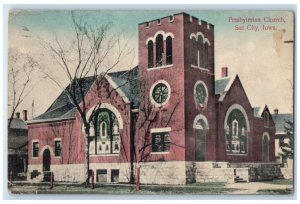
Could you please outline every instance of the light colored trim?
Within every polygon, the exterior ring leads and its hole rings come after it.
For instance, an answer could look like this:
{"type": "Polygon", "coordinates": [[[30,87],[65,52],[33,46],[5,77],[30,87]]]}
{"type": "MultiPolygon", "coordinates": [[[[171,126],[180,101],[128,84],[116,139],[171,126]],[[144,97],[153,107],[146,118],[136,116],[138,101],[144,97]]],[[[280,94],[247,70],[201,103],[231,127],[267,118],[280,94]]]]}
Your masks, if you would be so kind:
{"type": "Polygon", "coordinates": [[[55,155],[52,148],[50,147],[52,146],[46,145],[41,149],[40,154],[40,156],[43,157],[43,154],[46,149],[49,149],[50,153],[50,156],[55,156],[55,155]]]}
{"type": "Polygon", "coordinates": [[[247,148],[247,153],[246,154],[240,153],[227,153],[227,156],[248,156],[248,150],[247,148]]]}
{"type": "Polygon", "coordinates": [[[166,32],[162,30],[158,30],[160,31],[157,31],[153,37],[151,37],[147,38],[146,43],[145,42],[146,46],[150,40],[152,40],[154,44],[156,42],[156,40],[155,42],[157,36],[160,34],[163,36],[163,40],[166,40],[167,37],[170,36],[174,39],[174,34],[170,32],[166,32]]]}
{"type": "Polygon", "coordinates": [[[191,67],[194,68],[199,69],[203,71],[209,72],[210,70],[206,68],[204,68],[191,64],[191,67]]]}
{"type": "MultiPolygon", "coordinates": [[[[117,107],[116,109],[113,105],[106,103],[101,103],[101,104],[100,108],[98,104],[96,107],[96,109],[103,108],[107,109],[113,112],[118,120],[119,126],[120,131],[122,128],[123,130],[123,121],[121,115],[117,109],[117,107]]],[[[87,118],[88,119],[92,113],[93,109],[94,111],[95,106],[94,106],[87,112],[86,116],[87,118]]],[[[82,128],[84,128],[83,125],[82,128]]]]}
{"type": "Polygon", "coordinates": [[[198,36],[200,35],[203,39],[203,43],[204,45],[206,41],[210,47],[211,44],[210,41],[206,38],[202,32],[198,32],[195,34],[196,33],[191,33],[190,35],[190,39],[195,38],[197,42],[198,40],[198,36]]]}
{"type": "Polygon", "coordinates": [[[208,102],[209,94],[207,87],[204,81],[200,80],[199,80],[195,83],[194,88],[194,99],[196,104],[198,104],[196,100],[195,95],[196,97],[196,87],[200,84],[202,84],[204,87],[207,95],[204,103],[203,104],[199,104],[202,108],[203,107],[206,106],[208,102]]]}
{"type": "Polygon", "coordinates": [[[111,157],[115,157],[113,156],[117,157],[121,155],[118,153],[116,154],[93,154],[91,155],[90,153],[90,157],[105,157],[106,156],[111,157]]]}
{"type": "Polygon", "coordinates": [[[171,96],[171,88],[168,82],[164,80],[159,80],[155,82],[151,87],[149,94],[151,103],[156,107],[160,107],[165,105],[169,100],[171,96]],[[156,103],[152,96],[152,93],[154,88],[157,84],[161,83],[162,83],[166,85],[168,89],[168,96],[165,102],[161,103],[163,104],[156,103]]]}
{"type": "Polygon", "coordinates": [[[54,141],[61,141],[63,139],[59,138],[54,138],[54,141]]]}
{"type": "Polygon", "coordinates": [[[136,109],[132,109],[131,112],[135,113],[139,112],[139,109],[137,107],[136,109]]]}
{"type": "Polygon", "coordinates": [[[150,133],[157,133],[166,132],[170,132],[171,131],[171,127],[166,127],[164,128],[154,128],[150,129],[150,133]]]}
{"type": "Polygon", "coordinates": [[[284,132],[276,132],[275,135],[286,135],[287,133],[283,131],[284,132]]]}
{"type": "Polygon", "coordinates": [[[76,119],[76,117],[70,117],[66,118],[58,118],[44,119],[34,120],[26,121],[26,124],[43,123],[50,122],[57,122],[67,120],[76,119]]]}
{"type": "Polygon", "coordinates": [[[153,152],[149,153],[154,155],[157,154],[169,154],[169,152],[153,152]]]}
{"type": "Polygon", "coordinates": [[[270,136],[268,132],[264,132],[262,138],[262,142],[264,140],[264,136],[268,136],[267,137],[270,142],[270,136]]]}
{"type": "Polygon", "coordinates": [[[125,103],[128,103],[126,104],[130,103],[130,100],[128,98],[125,94],[116,83],[112,80],[110,76],[107,75],[109,74],[106,74],[104,75],[107,80],[114,90],[116,90],[119,95],[121,96],[125,103]]]}
{"type": "MultiPolygon", "coordinates": [[[[227,123],[228,117],[232,110],[237,109],[241,111],[244,116],[246,120],[247,128],[247,132],[250,132],[250,126],[248,117],[246,112],[243,107],[239,104],[234,104],[230,106],[227,111],[226,114],[224,122],[224,130],[226,130],[227,123]]],[[[247,140],[248,140],[248,136],[247,135],[247,140]]],[[[248,141],[247,142],[248,145],[248,141]]]]}
{"type": "Polygon", "coordinates": [[[169,65],[165,65],[157,67],[149,68],[148,66],[147,71],[149,71],[161,69],[168,68],[173,66],[173,64],[167,64],[169,65]]]}
{"type": "Polygon", "coordinates": [[[205,129],[209,129],[209,124],[207,119],[204,115],[200,114],[198,114],[195,118],[193,124],[193,128],[196,129],[204,129],[200,127],[197,125],[197,123],[199,120],[203,120],[204,121],[206,125],[205,129]]]}

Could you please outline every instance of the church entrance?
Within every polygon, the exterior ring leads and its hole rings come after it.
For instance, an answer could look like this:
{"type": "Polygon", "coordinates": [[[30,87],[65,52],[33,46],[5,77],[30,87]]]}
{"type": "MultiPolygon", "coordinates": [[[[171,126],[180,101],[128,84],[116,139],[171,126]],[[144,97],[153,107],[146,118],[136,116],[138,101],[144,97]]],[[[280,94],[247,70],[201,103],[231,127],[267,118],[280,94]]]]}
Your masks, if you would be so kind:
{"type": "Polygon", "coordinates": [[[206,130],[199,129],[195,129],[196,139],[196,161],[205,161],[206,159],[206,130]]]}
{"type": "Polygon", "coordinates": [[[207,157],[207,153],[206,148],[207,139],[208,125],[206,117],[202,115],[199,115],[195,118],[193,126],[195,135],[195,160],[198,161],[205,161],[207,157]]]}
{"type": "Polygon", "coordinates": [[[262,158],[264,162],[268,162],[269,160],[269,138],[267,134],[265,134],[263,135],[262,150],[262,158]]]}
{"type": "Polygon", "coordinates": [[[50,151],[49,149],[45,149],[43,153],[43,171],[50,171],[51,159],[50,151]]]}

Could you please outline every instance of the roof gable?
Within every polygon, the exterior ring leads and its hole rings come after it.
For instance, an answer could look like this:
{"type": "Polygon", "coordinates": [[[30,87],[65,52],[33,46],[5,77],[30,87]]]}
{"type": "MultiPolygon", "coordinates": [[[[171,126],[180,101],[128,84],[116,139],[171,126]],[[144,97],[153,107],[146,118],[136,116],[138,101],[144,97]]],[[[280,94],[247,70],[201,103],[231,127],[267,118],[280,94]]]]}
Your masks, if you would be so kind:
{"type": "Polygon", "coordinates": [[[237,75],[233,77],[226,77],[215,81],[215,93],[216,95],[220,95],[219,99],[218,100],[219,102],[223,101],[227,93],[230,89],[232,85],[235,81],[237,79],[239,79],[237,75]]]}
{"type": "MultiPolygon", "coordinates": [[[[74,87],[76,100],[80,103],[84,100],[81,96],[80,86],[82,90],[84,97],[91,88],[97,77],[94,76],[79,79],[75,82],[73,82],[66,87],[58,97],[47,110],[46,112],[28,122],[30,123],[39,122],[43,122],[57,120],[61,120],[75,118],[77,109],[67,94],[67,90],[73,90],[74,87]]],[[[140,81],[139,76],[139,70],[138,66],[137,66],[130,70],[105,74],[105,77],[108,82],[118,93],[123,99],[125,103],[134,102],[132,103],[138,104],[139,100],[140,89],[139,85],[140,81]]]]}

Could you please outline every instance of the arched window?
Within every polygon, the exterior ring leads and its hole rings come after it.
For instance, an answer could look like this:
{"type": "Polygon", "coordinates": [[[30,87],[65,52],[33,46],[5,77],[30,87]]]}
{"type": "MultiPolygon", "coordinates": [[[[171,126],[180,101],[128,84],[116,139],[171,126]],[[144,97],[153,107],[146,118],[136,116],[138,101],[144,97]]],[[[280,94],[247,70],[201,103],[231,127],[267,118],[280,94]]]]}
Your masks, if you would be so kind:
{"type": "Polygon", "coordinates": [[[152,68],[154,65],[153,50],[153,42],[150,40],[148,43],[148,68],[152,68]]]}
{"type": "Polygon", "coordinates": [[[198,65],[197,62],[198,53],[197,48],[197,42],[195,38],[193,36],[192,41],[192,56],[191,54],[192,60],[192,64],[197,66],[198,65]]]}
{"type": "Polygon", "coordinates": [[[91,137],[90,140],[91,144],[90,147],[96,147],[94,148],[90,148],[90,154],[110,154],[119,153],[120,151],[120,140],[119,123],[117,118],[115,114],[111,111],[107,109],[100,109],[99,113],[94,117],[95,131],[95,136],[91,137]]]}
{"type": "Polygon", "coordinates": [[[100,125],[100,135],[102,138],[106,138],[107,136],[107,126],[106,122],[101,122],[100,125]]]}
{"type": "Polygon", "coordinates": [[[232,136],[234,137],[238,137],[238,121],[235,119],[232,123],[232,136]]]}
{"type": "Polygon", "coordinates": [[[203,63],[204,59],[204,49],[203,38],[200,34],[198,37],[198,65],[199,67],[203,67],[204,65],[204,61],[203,63]]]}
{"type": "Polygon", "coordinates": [[[225,131],[226,143],[226,150],[228,153],[241,154],[246,154],[247,152],[247,131],[249,127],[248,126],[247,118],[242,111],[238,108],[233,107],[229,109],[226,115],[224,127],[225,131]]]}
{"type": "Polygon", "coordinates": [[[172,37],[170,36],[168,36],[166,40],[166,64],[171,64],[173,63],[172,58],[172,37]]]}
{"type": "Polygon", "coordinates": [[[163,64],[163,53],[164,49],[163,44],[163,37],[160,33],[156,38],[156,66],[162,66],[163,64]]]}
{"type": "Polygon", "coordinates": [[[204,52],[203,50],[204,54],[203,52],[204,57],[203,61],[203,65],[206,69],[208,66],[208,44],[209,43],[205,42],[204,47],[204,52]]]}

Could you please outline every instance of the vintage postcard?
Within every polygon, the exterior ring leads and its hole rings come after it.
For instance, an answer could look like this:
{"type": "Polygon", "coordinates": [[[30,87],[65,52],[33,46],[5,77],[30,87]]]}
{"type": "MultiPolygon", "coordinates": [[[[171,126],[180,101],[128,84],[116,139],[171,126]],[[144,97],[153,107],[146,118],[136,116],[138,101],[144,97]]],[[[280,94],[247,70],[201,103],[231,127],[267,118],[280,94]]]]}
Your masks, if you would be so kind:
{"type": "Polygon", "coordinates": [[[73,193],[86,194],[191,195],[281,195],[294,193],[294,106],[294,12],[287,10],[208,10],[123,10],[10,10],[8,20],[8,113],[7,117],[8,139],[7,187],[11,194],[68,194],[73,193]]]}

